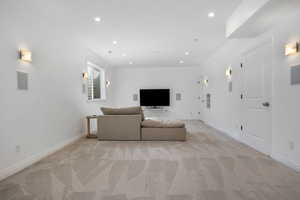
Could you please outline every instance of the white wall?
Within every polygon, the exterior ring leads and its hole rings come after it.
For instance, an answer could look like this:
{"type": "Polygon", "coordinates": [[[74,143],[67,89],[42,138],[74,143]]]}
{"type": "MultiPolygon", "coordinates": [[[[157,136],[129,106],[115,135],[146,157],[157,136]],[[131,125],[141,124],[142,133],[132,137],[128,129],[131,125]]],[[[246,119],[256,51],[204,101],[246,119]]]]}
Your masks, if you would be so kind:
{"type": "Polygon", "coordinates": [[[274,50],[273,58],[265,58],[274,60],[273,71],[273,78],[272,115],[272,155],[273,157],[286,163],[295,168],[300,169],[300,147],[299,118],[300,108],[299,104],[300,100],[300,85],[290,86],[290,66],[300,64],[300,55],[288,57],[284,56],[284,47],[289,42],[300,41],[300,28],[295,25],[299,23],[299,15],[274,28],[269,32],[256,38],[250,39],[236,39],[228,40],[207,62],[202,69],[202,74],[209,76],[210,84],[204,93],[211,92],[213,97],[211,110],[203,109],[202,119],[213,126],[228,133],[232,136],[238,139],[240,134],[239,127],[241,116],[241,109],[239,101],[239,96],[241,93],[241,79],[239,67],[241,60],[242,53],[254,47],[267,39],[273,39],[274,50]],[[228,93],[225,75],[225,70],[230,64],[233,68],[233,93],[228,93]],[[295,143],[295,149],[291,150],[289,146],[290,141],[295,143]]]}
{"type": "MultiPolygon", "coordinates": [[[[7,1],[0,5],[0,27],[1,31],[0,44],[0,55],[1,59],[0,76],[0,179],[17,171],[44,155],[72,141],[82,135],[85,127],[84,118],[86,114],[94,114],[97,109],[102,105],[107,104],[112,97],[109,90],[107,102],[91,103],[86,103],[86,97],[82,92],[82,72],[85,67],[85,63],[87,58],[108,67],[99,57],[87,49],[84,45],[80,44],[74,34],[66,28],[56,26],[45,14],[50,8],[46,6],[35,9],[36,4],[26,1],[7,1]],[[16,70],[27,72],[29,75],[29,90],[25,91],[17,90],[16,74],[16,70]],[[21,46],[30,49],[33,53],[33,60],[32,64],[27,64],[21,63],[18,59],[18,50],[21,46]],[[20,152],[16,152],[16,145],[20,145],[20,152]]],[[[55,13],[51,13],[52,19],[51,20],[55,20],[55,13]]],[[[109,79],[111,75],[110,70],[111,69],[107,68],[109,79]]]]}
{"type": "Polygon", "coordinates": [[[171,88],[171,105],[168,112],[164,112],[154,111],[145,113],[146,117],[156,117],[172,119],[199,119],[198,111],[200,111],[200,100],[197,98],[200,94],[200,87],[197,83],[200,77],[200,73],[199,68],[189,67],[164,67],[150,68],[143,67],[139,68],[117,68],[114,73],[114,78],[117,82],[115,88],[115,105],[120,107],[125,106],[130,106],[139,105],[139,101],[133,101],[133,94],[139,94],[139,89],[144,88],[171,88]],[[175,93],[182,93],[182,101],[175,101],[175,93]]]}

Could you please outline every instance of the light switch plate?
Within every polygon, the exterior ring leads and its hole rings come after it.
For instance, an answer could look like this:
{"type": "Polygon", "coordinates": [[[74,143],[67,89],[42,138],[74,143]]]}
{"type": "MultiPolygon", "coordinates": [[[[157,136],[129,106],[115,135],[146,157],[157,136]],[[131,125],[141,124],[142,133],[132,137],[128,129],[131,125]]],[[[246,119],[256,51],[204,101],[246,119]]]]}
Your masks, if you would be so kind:
{"type": "Polygon", "coordinates": [[[28,74],[23,72],[17,72],[17,88],[20,90],[28,90],[28,74]]]}
{"type": "Polygon", "coordinates": [[[228,88],[229,92],[232,92],[233,86],[232,82],[231,80],[228,84],[228,88]]]}
{"type": "Polygon", "coordinates": [[[85,94],[86,92],[86,84],[83,83],[82,86],[82,93],[85,94]]]}
{"type": "Polygon", "coordinates": [[[206,94],[206,108],[209,109],[211,108],[211,94],[207,93],[209,94],[206,94]]]}

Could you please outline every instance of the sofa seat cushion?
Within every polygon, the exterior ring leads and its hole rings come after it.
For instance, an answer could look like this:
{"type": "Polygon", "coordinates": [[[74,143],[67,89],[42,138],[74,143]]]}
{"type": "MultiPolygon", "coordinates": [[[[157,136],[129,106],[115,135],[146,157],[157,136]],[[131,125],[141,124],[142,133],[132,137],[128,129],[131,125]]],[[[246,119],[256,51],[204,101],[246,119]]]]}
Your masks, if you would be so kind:
{"type": "Polygon", "coordinates": [[[178,121],[161,121],[157,120],[145,119],[141,124],[143,128],[184,128],[185,126],[186,125],[182,122],[178,121]]]}
{"type": "Polygon", "coordinates": [[[139,106],[134,106],[136,107],[131,107],[117,108],[101,107],[101,110],[104,115],[132,115],[141,114],[142,116],[142,120],[144,120],[144,114],[142,108],[139,106]]]}

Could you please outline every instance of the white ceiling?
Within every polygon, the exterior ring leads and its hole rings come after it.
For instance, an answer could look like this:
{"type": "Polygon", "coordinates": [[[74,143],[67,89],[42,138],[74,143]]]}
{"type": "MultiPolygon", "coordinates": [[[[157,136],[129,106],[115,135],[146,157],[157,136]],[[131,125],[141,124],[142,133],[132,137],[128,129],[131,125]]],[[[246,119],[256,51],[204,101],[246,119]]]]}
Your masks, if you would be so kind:
{"type": "Polygon", "coordinates": [[[242,0],[87,0],[57,0],[45,1],[31,0],[33,5],[28,5],[29,0],[26,3],[33,13],[39,12],[40,17],[43,16],[44,23],[53,31],[61,29],[67,29],[70,33],[70,37],[76,37],[80,43],[100,55],[106,60],[114,66],[124,67],[129,66],[136,66],[140,67],[151,66],[193,66],[198,65],[203,61],[225,41],[225,24],[227,19],[242,0]],[[212,11],[216,13],[216,17],[212,19],[208,18],[208,13],[212,11]],[[92,19],[98,15],[102,19],[100,23],[95,23],[92,19]],[[118,41],[118,45],[112,45],[114,40],[118,41]],[[190,51],[190,55],[186,56],[185,51],[190,51]],[[126,57],[122,57],[122,53],[127,53],[126,57]],[[182,64],[178,63],[181,59],[185,62],[182,64]],[[198,38],[198,42],[194,42],[194,38],[198,38]],[[131,60],[134,65],[128,65],[131,60]],[[111,50],[111,55],[107,52],[111,50]]]}

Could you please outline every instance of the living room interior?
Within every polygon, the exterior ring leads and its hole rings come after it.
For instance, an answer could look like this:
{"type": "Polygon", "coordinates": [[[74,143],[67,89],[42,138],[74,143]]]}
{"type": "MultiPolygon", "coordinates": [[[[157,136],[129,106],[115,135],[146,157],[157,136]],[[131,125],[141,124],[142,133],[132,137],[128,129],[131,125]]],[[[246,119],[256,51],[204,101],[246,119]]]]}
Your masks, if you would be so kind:
{"type": "Polygon", "coordinates": [[[29,0],[25,1],[11,0],[1,0],[0,5],[0,53],[1,57],[0,78],[1,85],[0,110],[0,200],[156,200],[300,200],[300,136],[299,132],[300,94],[300,54],[299,50],[300,34],[300,0],[235,0],[219,1],[191,0],[187,1],[111,0],[72,1],[68,0],[29,0]]]}

